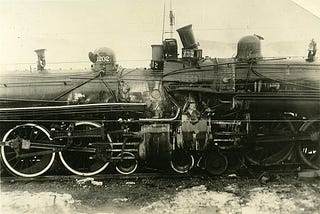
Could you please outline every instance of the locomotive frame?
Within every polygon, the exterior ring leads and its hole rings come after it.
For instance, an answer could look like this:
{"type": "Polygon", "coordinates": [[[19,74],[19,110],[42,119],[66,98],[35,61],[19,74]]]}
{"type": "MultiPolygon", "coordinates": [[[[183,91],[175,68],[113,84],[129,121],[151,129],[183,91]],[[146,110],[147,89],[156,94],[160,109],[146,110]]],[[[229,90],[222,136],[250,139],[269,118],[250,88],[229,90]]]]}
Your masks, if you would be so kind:
{"type": "Polygon", "coordinates": [[[43,75],[40,80],[49,80],[54,94],[50,89],[46,97],[23,99],[17,95],[23,94],[21,90],[9,90],[18,86],[24,90],[35,91],[35,97],[43,90],[38,84],[21,86],[17,83],[2,83],[0,118],[2,139],[1,148],[1,159],[5,167],[16,176],[33,177],[46,173],[53,165],[57,156],[68,171],[81,176],[90,176],[100,173],[106,169],[110,163],[114,163],[116,170],[123,174],[133,173],[141,162],[156,167],[170,167],[177,173],[187,173],[194,167],[199,167],[214,175],[222,174],[228,169],[237,169],[246,164],[266,166],[293,164],[319,169],[320,165],[320,119],[320,65],[315,59],[316,49],[304,59],[297,62],[284,58],[263,58],[261,53],[260,38],[255,35],[242,38],[238,44],[238,53],[236,57],[223,59],[204,57],[194,38],[191,24],[177,30],[183,43],[182,57],[178,58],[176,40],[172,38],[164,40],[162,45],[152,45],[151,69],[125,69],[116,65],[114,51],[104,48],[89,53],[93,72],[76,78],[72,77],[68,79],[43,75]],[[23,101],[26,107],[18,106],[23,101]]]}

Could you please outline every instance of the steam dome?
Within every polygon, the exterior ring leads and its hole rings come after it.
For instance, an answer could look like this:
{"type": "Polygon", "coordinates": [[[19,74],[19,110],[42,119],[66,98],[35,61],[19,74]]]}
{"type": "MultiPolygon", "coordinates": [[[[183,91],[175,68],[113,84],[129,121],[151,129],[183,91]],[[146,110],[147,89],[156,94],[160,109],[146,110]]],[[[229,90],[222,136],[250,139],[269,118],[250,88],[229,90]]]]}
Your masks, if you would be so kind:
{"type": "Polygon", "coordinates": [[[104,47],[96,49],[94,52],[89,52],[88,56],[89,56],[90,61],[93,63],[92,67],[94,71],[98,71],[102,70],[113,71],[116,69],[116,59],[114,51],[112,49],[105,47],[104,47]]]}
{"type": "Polygon", "coordinates": [[[240,59],[241,60],[246,60],[256,58],[262,58],[261,49],[261,41],[259,40],[263,39],[263,38],[256,35],[248,35],[250,36],[246,36],[240,39],[237,46],[237,54],[236,58],[240,59]]]}

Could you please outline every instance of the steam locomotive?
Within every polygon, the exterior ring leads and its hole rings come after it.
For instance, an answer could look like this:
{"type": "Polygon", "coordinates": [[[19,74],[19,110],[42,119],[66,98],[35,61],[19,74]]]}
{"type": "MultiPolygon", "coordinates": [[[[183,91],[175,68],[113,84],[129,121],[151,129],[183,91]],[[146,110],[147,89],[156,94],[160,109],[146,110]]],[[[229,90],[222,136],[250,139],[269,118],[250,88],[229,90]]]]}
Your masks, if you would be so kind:
{"type": "Polygon", "coordinates": [[[246,36],[239,40],[236,58],[217,58],[203,57],[192,31],[192,25],[188,25],[177,30],[183,46],[180,58],[178,54],[177,40],[173,38],[165,39],[160,45],[152,45],[152,57],[150,68],[133,69],[123,68],[116,63],[115,53],[110,48],[101,48],[89,53],[89,59],[93,63],[91,71],[86,71],[60,74],[49,72],[44,68],[45,64],[44,49],[36,50],[38,57],[38,73],[25,73],[2,75],[0,86],[0,109],[1,159],[4,166],[14,175],[26,177],[35,177],[47,172],[59,156],[61,163],[72,173],[83,176],[90,176],[103,172],[111,162],[119,173],[128,174],[135,172],[139,163],[154,167],[171,167],[176,173],[187,173],[196,166],[213,175],[223,174],[227,169],[236,169],[245,164],[268,166],[287,164],[297,164],[304,167],[320,169],[320,64],[316,57],[316,43],[312,41],[307,59],[266,58],[261,55],[261,37],[256,35],[246,36]]]}

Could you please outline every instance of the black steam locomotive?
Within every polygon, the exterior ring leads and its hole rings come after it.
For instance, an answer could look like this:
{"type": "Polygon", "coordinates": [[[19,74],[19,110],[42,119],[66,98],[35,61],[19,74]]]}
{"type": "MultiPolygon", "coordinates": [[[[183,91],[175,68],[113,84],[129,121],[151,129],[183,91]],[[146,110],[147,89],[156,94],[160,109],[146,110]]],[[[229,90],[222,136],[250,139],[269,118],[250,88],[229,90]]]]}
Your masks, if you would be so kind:
{"type": "Polygon", "coordinates": [[[194,167],[199,167],[214,175],[222,174],[228,169],[235,169],[244,164],[267,166],[296,163],[297,165],[320,169],[320,65],[316,58],[316,43],[312,41],[307,58],[298,60],[283,58],[264,58],[261,53],[260,36],[255,35],[243,37],[238,43],[237,56],[233,58],[217,58],[203,57],[192,31],[192,26],[188,25],[177,30],[183,45],[181,57],[178,57],[177,41],[173,38],[165,39],[161,45],[152,45],[152,57],[150,69],[127,69],[117,65],[114,52],[107,48],[101,48],[89,53],[92,69],[88,72],[58,73],[46,72],[45,65],[44,50],[37,50],[38,58],[38,73],[2,74],[0,85],[0,109],[1,159],[4,166],[13,174],[25,177],[32,177],[41,175],[49,170],[58,156],[63,165],[71,172],[78,175],[89,176],[97,174],[105,170],[110,163],[114,164],[117,171],[123,174],[132,174],[140,163],[155,167],[171,166],[174,171],[180,173],[187,173],[194,167]]]}

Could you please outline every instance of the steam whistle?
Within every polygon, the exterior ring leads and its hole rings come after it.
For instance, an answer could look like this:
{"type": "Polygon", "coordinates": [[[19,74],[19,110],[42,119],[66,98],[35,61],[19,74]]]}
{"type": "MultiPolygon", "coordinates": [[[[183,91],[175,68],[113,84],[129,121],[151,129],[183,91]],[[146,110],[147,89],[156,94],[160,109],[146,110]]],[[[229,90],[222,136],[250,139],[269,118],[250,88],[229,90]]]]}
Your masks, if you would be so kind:
{"type": "Polygon", "coordinates": [[[308,56],[306,60],[308,62],[312,62],[314,61],[317,50],[317,45],[314,39],[312,39],[309,45],[308,52],[308,56]]]}
{"type": "Polygon", "coordinates": [[[46,61],[45,60],[45,50],[47,49],[39,49],[35,50],[35,51],[38,57],[37,65],[37,69],[38,71],[42,71],[45,70],[46,61]]]}

